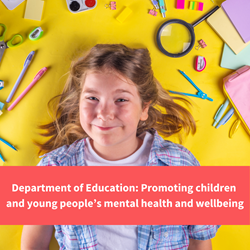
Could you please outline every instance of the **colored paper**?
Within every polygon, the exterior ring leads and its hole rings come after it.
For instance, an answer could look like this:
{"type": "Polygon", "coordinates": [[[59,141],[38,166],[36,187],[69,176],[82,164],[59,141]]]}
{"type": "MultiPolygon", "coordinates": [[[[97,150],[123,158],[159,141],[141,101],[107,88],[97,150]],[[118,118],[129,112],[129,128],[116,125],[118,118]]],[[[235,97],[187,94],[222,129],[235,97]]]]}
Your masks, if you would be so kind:
{"type": "Polygon", "coordinates": [[[25,13],[24,19],[30,19],[34,20],[41,21],[42,15],[43,10],[44,2],[40,0],[27,0],[26,8],[25,13]]]}
{"type": "Polygon", "coordinates": [[[237,54],[246,47],[250,44],[250,42],[246,43],[244,43],[244,42],[226,14],[223,10],[224,9],[220,8],[211,15],[207,20],[208,23],[218,34],[227,44],[234,52],[236,54],[237,54]]]}
{"type": "Polygon", "coordinates": [[[235,70],[244,66],[245,65],[249,65],[250,67],[250,45],[249,45],[239,53],[236,56],[234,53],[228,46],[227,44],[224,44],[224,47],[220,65],[221,67],[235,70]]]}
{"type": "Polygon", "coordinates": [[[176,4],[176,8],[179,9],[184,9],[185,5],[185,0],[177,0],[176,4]]]}
{"type": "Polygon", "coordinates": [[[193,10],[197,10],[202,11],[203,10],[203,6],[204,4],[202,2],[190,1],[190,4],[189,9],[193,10]]]}
{"type": "Polygon", "coordinates": [[[250,1],[248,0],[227,0],[221,4],[222,7],[225,12],[244,41],[245,43],[250,41],[250,27],[249,29],[250,17],[249,13],[250,11],[250,1]]]}
{"type": "Polygon", "coordinates": [[[14,9],[24,1],[25,0],[13,0],[15,1],[11,0],[1,0],[6,7],[7,9],[12,10],[14,9]]]}

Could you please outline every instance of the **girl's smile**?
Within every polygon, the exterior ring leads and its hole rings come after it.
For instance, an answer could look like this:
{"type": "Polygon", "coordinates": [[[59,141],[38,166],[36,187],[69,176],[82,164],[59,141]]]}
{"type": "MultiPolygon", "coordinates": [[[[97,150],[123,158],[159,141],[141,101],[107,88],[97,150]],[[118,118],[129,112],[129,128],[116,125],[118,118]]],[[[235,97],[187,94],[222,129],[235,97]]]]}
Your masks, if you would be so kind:
{"type": "Polygon", "coordinates": [[[141,143],[137,137],[136,138],[137,127],[140,120],[146,120],[148,117],[148,107],[143,109],[142,108],[142,102],[137,89],[134,83],[130,82],[117,73],[106,72],[105,71],[98,73],[91,73],[86,76],[80,100],[80,121],[81,125],[84,130],[92,140],[93,148],[103,157],[115,160],[124,158],[135,152],[137,150],[141,143]]]}

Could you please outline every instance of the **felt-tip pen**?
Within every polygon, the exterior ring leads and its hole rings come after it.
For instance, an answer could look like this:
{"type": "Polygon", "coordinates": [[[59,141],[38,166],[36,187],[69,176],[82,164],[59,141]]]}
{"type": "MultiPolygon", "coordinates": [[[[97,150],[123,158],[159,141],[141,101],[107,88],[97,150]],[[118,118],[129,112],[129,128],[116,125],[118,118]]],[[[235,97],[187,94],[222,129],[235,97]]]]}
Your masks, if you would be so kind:
{"type": "Polygon", "coordinates": [[[232,107],[225,115],[221,120],[216,127],[217,128],[218,128],[222,125],[226,124],[232,116],[234,113],[234,108],[232,107]]]}
{"type": "Polygon", "coordinates": [[[214,118],[215,122],[214,120],[213,126],[215,127],[217,123],[218,123],[226,109],[229,104],[229,99],[227,99],[224,104],[221,105],[216,114],[214,118]]]}

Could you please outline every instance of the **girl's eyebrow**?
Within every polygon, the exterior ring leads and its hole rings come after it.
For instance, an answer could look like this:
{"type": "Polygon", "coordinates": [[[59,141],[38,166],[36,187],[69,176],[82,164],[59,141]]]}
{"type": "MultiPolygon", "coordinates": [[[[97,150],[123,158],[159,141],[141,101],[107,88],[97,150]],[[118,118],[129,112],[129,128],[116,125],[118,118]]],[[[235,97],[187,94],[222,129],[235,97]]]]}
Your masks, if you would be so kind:
{"type": "Polygon", "coordinates": [[[97,94],[98,92],[98,91],[92,88],[87,88],[82,92],[84,93],[88,93],[97,94]]]}
{"type": "MultiPolygon", "coordinates": [[[[83,93],[98,94],[99,93],[96,89],[90,88],[86,88],[83,92],[83,93]]],[[[117,89],[113,92],[116,93],[127,93],[133,96],[133,95],[130,91],[123,89],[117,89]]]]}

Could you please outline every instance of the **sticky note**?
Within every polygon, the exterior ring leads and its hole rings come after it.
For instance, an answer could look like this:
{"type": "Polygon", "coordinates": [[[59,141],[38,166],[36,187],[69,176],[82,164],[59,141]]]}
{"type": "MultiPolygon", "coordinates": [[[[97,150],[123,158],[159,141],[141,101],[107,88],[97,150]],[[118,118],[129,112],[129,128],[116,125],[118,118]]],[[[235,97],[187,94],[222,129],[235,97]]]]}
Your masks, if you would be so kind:
{"type": "Polygon", "coordinates": [[[203,10],[203,6],[204,4],[202,2],[190,1],[189,9],[193,10],[197,10],[202,11],[203,10]]]}
{"type": "Polygon", "coordinates": [[[30,19],[34,20],[41,21],[43,9],[44,3],[44,1],[38,0],[27,0],[25,13],[24,18],[26,19],[30,19]]]}
{"type": "Polygon", "coordinates": [[[179,9],[184,9],[185,5],[185,0],[177,0],[176,4],[176,8],[179,9]]]}
{"type": "Polygon", "coordinates": [[[132,13],[132,10],[130,8],[126,7],[119,15],[116,19],[120,22],[121,22],[121,23],[125,21],[128,16],[132,13]]]}

